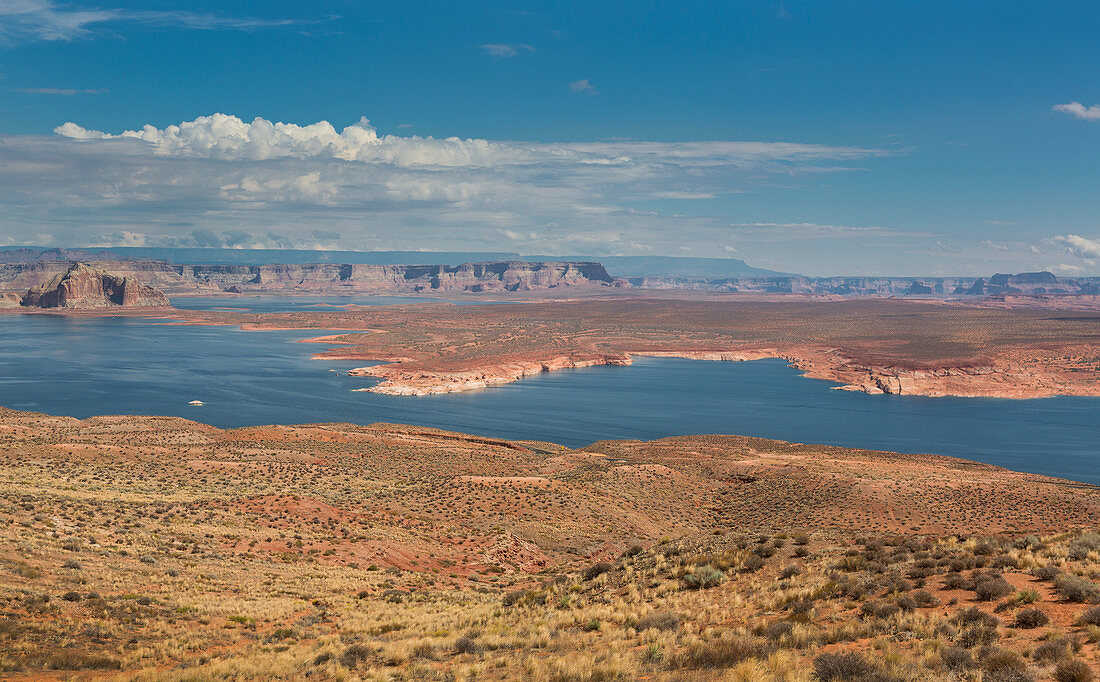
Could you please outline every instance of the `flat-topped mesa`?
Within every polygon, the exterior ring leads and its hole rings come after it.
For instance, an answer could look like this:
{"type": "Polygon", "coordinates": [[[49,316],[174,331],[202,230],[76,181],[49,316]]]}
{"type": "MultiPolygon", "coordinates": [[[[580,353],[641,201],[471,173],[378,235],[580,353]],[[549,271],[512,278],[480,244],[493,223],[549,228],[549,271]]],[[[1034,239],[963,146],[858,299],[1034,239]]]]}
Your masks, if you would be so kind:
{"type": "Polygon", "coordinates": [[[124,307],[133,308],[162,307],[170,305],[167,297],[158,289],[142,284],[132,277],[122,277],[93,268],[79,261],[65,273],[57,275],[45,283],[30,288],[22,298],[21,305],[25,307],[81,309],[86,308],[124,307]]]}
{"type": "Polygon", "coordinates": [[[456,266],[436,265],[305,264],[299,265],[272,264],[249,268],[255,275],[242,281],[239,268],[217,270],[196,266],[193,271],[196,279],[208,279],[246,290],[257,288],[268,290],[338,290],[411,292],[422,291],[521,291],[583,285],[609,286],[617,283],[599,262],[547,262],[501,261],[480,263],[467,263],[456,266]]]}

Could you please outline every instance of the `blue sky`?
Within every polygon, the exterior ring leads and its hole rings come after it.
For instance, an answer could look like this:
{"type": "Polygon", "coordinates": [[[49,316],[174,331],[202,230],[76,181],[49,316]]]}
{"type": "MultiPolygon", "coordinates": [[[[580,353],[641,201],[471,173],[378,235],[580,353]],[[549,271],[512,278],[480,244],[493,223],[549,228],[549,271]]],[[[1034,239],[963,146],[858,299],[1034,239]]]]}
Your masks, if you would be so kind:
{"type": "Polygon", "coordinates": [[[730,256],[764,267],[815,274],[963,274],[1044,268],[1067,274],[1100,274],[1100,23],[1100,4],[1093,2],[815,2],[669,3],[70,2],[0,0],[0,244],[285,246],[354,249],[510,250],[530,253],[730,256]]]}

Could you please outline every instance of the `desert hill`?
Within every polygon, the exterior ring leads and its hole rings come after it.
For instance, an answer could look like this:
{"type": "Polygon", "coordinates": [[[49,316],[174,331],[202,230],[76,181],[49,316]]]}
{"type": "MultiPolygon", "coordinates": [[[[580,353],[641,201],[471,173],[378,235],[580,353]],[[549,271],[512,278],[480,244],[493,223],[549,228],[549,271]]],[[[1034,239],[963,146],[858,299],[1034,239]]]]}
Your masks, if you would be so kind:
{"type": "Polygon", "coordinates": [[[272,426],[222,430],[179,418],[99,417],[82,420],[0,409],[0,668],[7,674],[60,679],[82,674],[111,679],[534,679],[538,680],[691,679],[830,679],[831,670],[857,672],[841,679],[1027,679],[1096,668],[1100,613],[1088,603],[1100,600],[1100,538],[1080,529],[1096,525],[1100,509],[1097,488],[951,458],[913,456],[726,436],[599,442],[575,451],[548,443],[510,441],[394,424],[272,426]]]}

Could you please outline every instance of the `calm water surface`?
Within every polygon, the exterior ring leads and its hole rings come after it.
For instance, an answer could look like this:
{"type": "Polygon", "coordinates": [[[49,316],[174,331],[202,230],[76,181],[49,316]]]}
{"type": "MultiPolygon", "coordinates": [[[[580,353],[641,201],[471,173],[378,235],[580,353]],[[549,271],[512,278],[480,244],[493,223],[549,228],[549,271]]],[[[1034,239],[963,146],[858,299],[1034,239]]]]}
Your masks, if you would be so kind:
{"type": "Polygon", "coordinates": [[[0,406],[81,417],[103,414],[177,415],[224,427],[277,423],[339,422],[370,423],[380,421],[416,424],[500,437],[536,439],[576,446],[607,438],[653,438],[677,434],[732,433],[803,442],[958,456],[1013,468],[1100,484],[1100,399],[1072,398],[1025,400],[875,396],[833,390],[828,382],[806,379],[780,361],[733,363],[643,358],[630,367],[599,367],[550,373],[480,392],[415,398],[385,396],[350,390],[375,384],[375,379],[342,375],[342,371],[367,364],[310,360],[310,353],[324,348],[294,341],[324,332],[244,331],[232,327],[164,326],[158,322],[121,318],[70,319],[50,316],[0,315],[0,406]],[[205,407],[189,407],[188,400],[204,400],[205,407]]]}

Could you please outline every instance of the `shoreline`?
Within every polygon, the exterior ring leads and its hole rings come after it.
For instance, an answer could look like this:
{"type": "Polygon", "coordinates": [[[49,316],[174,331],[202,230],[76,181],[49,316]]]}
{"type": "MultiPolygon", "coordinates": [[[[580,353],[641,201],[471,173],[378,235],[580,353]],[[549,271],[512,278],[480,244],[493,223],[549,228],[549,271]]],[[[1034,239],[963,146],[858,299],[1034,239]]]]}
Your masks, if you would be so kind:
{"type": "MultiPolygon", "coordinates": [[[[354,353],[315,354],[314,359],[373,360],[383,363],[349,370],[347,375],[376,377],[382,381],[375,386],[352,390],[396,396],[426,396],[482,390],[516,382],[526,377],[554,371],[599,366],[630,366],[635,357],[675,358],[708,361],[739,362],[767,359],[784,360],[805,378],[823,380],[836,384],[834,390],[855,391],[875,395],[906,395],[930,397],[1033,399],[1061,396],[1100,397],[1100,385],[1077,385],[1059,382],[1050,376],[1029,372],[1020,367],[1000,367],[993,363],[977,366],[948,366],[911,369],[888,366],[865,366],[840,355],[833,349],[742,348],[719,350],[660,350],[626,351],[620,355],[586,358],[560,355],[545,359],[518,360],[451,370],[408,370],[401,365],[415,361],[411,358],[370,356],[354,353]]],[[[325,336],[304,342],[330,343],[325,336]]]]}
{"type": "MultiPolygon", "coordinates": [[[[1019,340],[972,351],[965,356],[918,360],[899,349],[886,333],[876,331],[853,346],[820,332],[781,341],[767,337],[792,336],[788,322],[751,343],[724,330],[721,319],[693,318],[683,313],[691,304],[677,303],[671,312],[674,317],[655,330],[639,326],[653,308],[670,307],[668,300],[635,301],[638,311],[607,321],[600,316],[620,313],[615,302],[532,303],[527,306],[459,306],[430,302],[362,308],[337,312],[241,313],[170,308],[5,309],[1,312],[69,317],[139,317],[166,325],[234,325],[245,331],[301,331],[299,342],[327,344],[330,348],[312,355],[315,360],[374,361],[382,364],[351,369],[349,375],[379,378],[379,385],[353,390],[398,396],[420,396],[473,391],[504,385],[546,372],[587,367],[630,365],[635,357],[665,357],[717,361],[742,361],[772,358],[783,360],[805,377],[833,382],[836,389],[875,394],[1026,399],[1060,396],[1100,397],[1100,368],[1096,343],[1082,338],[1019,340]],[[580,334],[557,319],[561,314],[585,324],[580,334]]],[[[736,325],[753,327],[790,304],[699,304],[706,314],[741,313],[736,325]]],[[[811,320],[798,320],[812,332],[816,325],[832,324],[832,315],[870,308],[868,303],[810,304],[811,320]],[[819,323],[811,318],[824,314],[819,323]]],[[[961,308],[901,301],[896,308],[903,311],[923,310],[932,322],[961,308]]],[[[886,301],[874,303],[875,316],[853,318],[852,324],[881,321],[883,312],[896,306],[886,301]]],[[[1002,316],[1015,314],[971,307],[969,315],[1002,316]]],[[[999,328],[981,328],[987,334],[1005,328],[1005,321],[998,321],[999,328]]]]}

